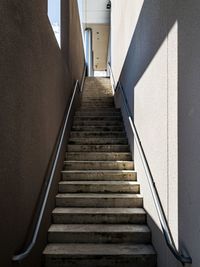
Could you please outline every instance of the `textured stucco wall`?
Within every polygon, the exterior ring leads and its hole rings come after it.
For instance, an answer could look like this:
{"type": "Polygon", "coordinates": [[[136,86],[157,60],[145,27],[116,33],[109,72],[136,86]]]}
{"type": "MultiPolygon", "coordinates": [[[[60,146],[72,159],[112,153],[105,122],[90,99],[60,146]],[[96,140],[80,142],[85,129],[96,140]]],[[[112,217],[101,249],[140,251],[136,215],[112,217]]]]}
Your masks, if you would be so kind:
{"type": "MultiPolygon", "coordinates": [[[[148,161],[150,165],[171,230],[177,245],[187,249],[193,258],[193,266],[199,266],[200,259],[197,251],[200,239],[199,230],[200,225],[199,214],[195,216],[200,200],[198,192],[199,184],[198,176],[199,170],[199,144],[198,140],[199,130],[199,99],[200,95],[199,86],[199,44],[200,36],[199,23],[200,19],[198,15],[200,5],[199,1],[159,1],[155,0],[141,1],[134,1],[128,0],[123,3],[119,0],[112,0],[112,66],[116,80],[120,79],[126,94],[148,161]]],[[[149,215],[148,221],[153,233],[153,242],[158,252],[158,266],[165,267],[179,266],[165,245],[161,232],[159,223],[141,161],[133,142],[130,129],[127,124],[129,140],[134,151],[134,158],[139,180],[142,186],[145,207],[149,215]]],[[[116,102],[120,105],[120,96],[119,93],[116,97],[116,102]]]]}
{"type": "MultiPolygon", "coordinates": [[[[0,194],[1,198],[0,205],[1,214],[0,219],[0,232],[1,242],[0,265],[6,267],[14,266],[11,262],[12,255],[22,247],[32,221],[35,209],[54,148],[63,117],[65,109],[71,95],[75,79],[80,79],[83,71],[83,52],[81,48],[81,37],[77,31],[79,24],[75,17],[66,22],[74,29],[73,41],[77,44],[72,46],[72,40],[69,47],[74,54],[67,60],[63,60],[61,51],[58,46],[46,13],[46,1],[36,0],[32,1],[22,0],[1,0],[0,5],[0,194]],[[73,65],[73,71],[69,70],[73,65]]],[[[40,266],[41,255],[46,239],[46,232],[51,216],[50,212],[54,205],[54,195],[57,189],[55,181],[51,195],[51,200],[48,205],[46,214],[38,242],[30,257],[20,266],[40,266]]],[[[62,160],[56,173],[56,181],[59,177],[59,170],[62,166],[62,160]]]]}
{"type": "Polygon", "coordinates": [[[200,2],[198,0],[194,1],[185,1],[180,7],[178,11],[178,41],[178,82],[179,86],[178,95],[179,102],[178,107],[179,118],[178,127],[178,136],[179,158],[178,157],[179,171],[178,191],[179,197],[179,228],[180,244],[188,249],[193,259],[193,266],[198,267],[200,263],[199,242],[200,244],[200,193],[199,195],[200,181],[199,177],[200,169],[200,94],[200,74],[200,52],[199,48],[200,44],[200,18],[199,14],[200,10],[200,2]]]}
{"type": "Polygon", "coordinates": [[[67,0],[61,0],[61,22],[62,26],[61,31],[61,48],[63,56],[63,58],[67,63],[68,64],[71,77],[75,80],[80,78],[82,74],[82,68],[84,60],[84,53],[82,53],[83,49],[82,36],[79,16],[78,7],[77,1],[71,0],[65,1],[67,0]]]}

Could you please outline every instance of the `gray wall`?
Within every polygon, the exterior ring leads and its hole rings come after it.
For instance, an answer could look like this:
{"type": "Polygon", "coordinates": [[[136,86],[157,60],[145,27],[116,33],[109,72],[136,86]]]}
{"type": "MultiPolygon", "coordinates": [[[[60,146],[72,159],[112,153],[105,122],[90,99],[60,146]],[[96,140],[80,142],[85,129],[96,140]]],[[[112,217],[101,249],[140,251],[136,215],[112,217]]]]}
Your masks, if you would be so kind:
{"type": "MultiPolygon", "coordinates": [[[[120,79],[126,94],[148,161],[150,165],[169,224],[177,246],[188,249],[193,259],[193,266],[199,266],[200,258],[198,251],[200,239],[199,229],[200,225],[199,215],[197,211],[199,209],[200,197],[198,193],[199,183],[198,177],[199,171],[199,143],[198,138],[200,129],[199,124],[199,70],[200,64],[199,60],[200,22],[199,14],[200,8],[200,1],[164,1],[150,0],[142,1],[138,0],[134,1],[128,0],[123,3],[119,0],[112,0],[112,66],[116,80],[120,79]]],[[[126,115],[124,114],[125,121],[137,171],[139,180],[142,186],[142,193],[144,197],[144,204],[148,214],[148,221],[153,233],[153,243],[158,253],[158,267],[169,267],[179,266],[165,245],[160,226],[141,161],[133,141],[130,129],[127,123],[126,115]]],[[[116,96],[116,103],[121,106],[121,97],[119,92],[116,96]]]]}
{"type": "MultiPolygon", "coordinates": [[[[76,17],[71,17],[65,22],[73,28],[75,47],[71,42],[68,48],[73,55],[69,58],[64,58],[57,44],[46,13],[46,2],[38,0],[31,1],[23,0],[1,0],[0,5],[0,129],[0,209],[1,213],[0,220],[0,235],[1,239],[0,252],[0,258],[1,266],[8,267],[13,266],[11,262],[12,255],[23,246],[31,225],[43,183],[53,154],[56,141],[67,104],[71,95],[75,79],[81,79],[84,60],[81,39],[79,32],[80,24],[76,17]]],[[[46,242],[46,234],[51,217],[51,211],[54,206],[54,196],[57,190],[57,181],[60,177],[59,171],[62,167],[62,161],[64,153],[64,148],[56,175],[54,184],[37,245],[31,255],[21,266],[40,266],[42,251],[46,242]]],[[[76,1],[68,1],[69,7],[76,9],[76,1]]]]}

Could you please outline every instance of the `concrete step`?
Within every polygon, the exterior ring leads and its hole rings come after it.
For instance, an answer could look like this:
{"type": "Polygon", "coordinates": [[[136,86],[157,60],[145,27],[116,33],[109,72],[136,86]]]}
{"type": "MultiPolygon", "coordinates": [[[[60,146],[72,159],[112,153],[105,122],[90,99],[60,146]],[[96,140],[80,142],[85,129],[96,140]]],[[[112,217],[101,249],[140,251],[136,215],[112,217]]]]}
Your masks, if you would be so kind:
{"type": "Polygon", "coordinates": [[[61,193],[56,196],[56,206],[59,207],[102,207],[114,207],[141,208],[143,204],[143,199],[141,195],[139,194],[125,194],[119,193],[121,194],[113,193],[81,193],[61,193]]]}
{"type": "Polygon", "coordinates": [[[124,208],[126,207],[120,208],[76,208],[72,207],[74,208],[55,208],[53,211],[53,222],[56,224],[71,224],[75,223],[84,224],[145,224],[146,222],[146,213],[143,208],[124,208]]]}
{"type": "Polygon", "coordinates": [[[151,234],[150,230],[146,225],[124,224],[54,224],[49,228],[48,235],[48,242],[55,243],[70,243],[74,242],[79,243],[127,243],[142,244],[140,243],[146,244],[150,243],[151,238],[151,234]]]}
{"type": "Polygon", "coordinates": [[[96,98],[100,99],[98,98],[113,98],[113,94],[112,96],[111,92],[106,92],[106,90],[104,89],[100,90],[96,90],[92,91],[92,92],[88,90],[84,91],[83,96],[81,96],[85,98],[87,97],[96,98]]]}
{"type": "Polygon", "coordinates": [[[121,110],[118,108],[113,107],[101,108],[102,107],[97,108],[93,109],[95,108],[89,108],[91,107],[85,108],[79,107],[77,110],[77,112],[89,112],[90,114],[94,112],[112,112],[110,113],[114,112],[113,113],[117,112],[121,114],[121,110]]]}
{"type": "Polygon", "coordinates": [[[136,181],[137,177],[137,173],[135,171],[131,170],[78,170],[74,171],[65,170],[67,171],[62,171],[62,179],[68,181],[104,181],[112,180],[115,181],[122,181],[120,180],[129,181],[136,181]]]}
{"type": "Polygon", "coordinates": [[[106,104],[109,103],[107,104],[111,103],[114,104],[114,98],[112,97],[101,96],[101,97],[96,96],[96,97],[93,95],[94,96],[90,95],[91,96],[85,95],[83,94],[81,103],[106,103],[106,104]]]}
{"type": "Polygon", "coordinates": [[[86,138],[70,138],[68,144],[72,144],[81,145],[86,144],[91,145],[95,144],[109,145],[113,144],[117,145],[117,144],[121,145],[125,145],[128,144],[128,141],[126,137],[122,138],[117,138],[107,137],[103,138],[93,137],[91,137],[86,138]]]}
{"type": "Polygon", "coordinates": [[[96,116],[94,115],[93,117],[92,113],[90,116],[79,116],[75,115],[74,118],[75,123],[77,121],[103,121],[109,122],[110,121],[118,121],[122,122],[122,118],[120,114],[120,116],[96,116]]]}
{"type": "Polygon", "coordinates": [[[74,120],[73,125],[74,126],[101,126],[105,127],[110,126],[119,126],[123,127],[124,125],[123,126],[123,121],[121,120],[112,120],[108,121],[102,120],[84,120],[80,119],[82,120],[74,120]]]}
{"type": "Polygon", "coordinates": [[[116,114],[121,115],[121,114],[120,110],[115,108],[114,104],[109,104],[101,102],[92,103],[91,101],[90,105],[89,103],[87,108],[84,103],[83,102],[79,109],[75,112],[81,115],[82,115],[81,112],[89,113],[89,116],[94,113],[97,113],[98,115],[102,113],[105,114],[110,113],[115,115],[116,114]],[[102,108],[102,106],[104,107],[106,108],[102,108]],[[95,103],[95,108],[94,106],[95,103]]]}
{"type": "Polygon", "coordinates": [[[98,161],[98,160],[102,161],[109,160],[113,161],[116,160],[116,161],[121,160],[128,161],[132,160],[132,158],[131,153],[123,152],[119,153],[115,152],[78,152],[67,152],[66,155],[66,159],[69,160],[93,160],[98,161]]]}
{"type": "Polygon", "coordinates": [[[90,95],[83,95],[82,98],[82,103],[88,102],[97,103],[114,103],[114,98],[112,97],[100,97],[92,95],[88,96],[90,95]]]}
{"type": "Polygon", "coordinates": [[[84,117],[94,116],[99,117],[121,117],[121,113],[117,111],[117,112],[115,111],[111,112],[103,110],[98,112],[95,110],[96,111],[92,110],[94,111],[77,111],[75,114],[75,116],[84,117]]]}
{"type": "Polygon", "coordinates": [[[134,169],[134,165],[133,161],[64,161],[64,169],[71,170],[130,170],[134,169]]]}
{"type": "Polygon", "coordinates": [[[89,138],[87,137],[91,138],[95,137],[102,138],[112,137],[113,138],[126,138],[126,133],[124,131],[112,132],[105,132],[101,131],[95,132],[88,131],[90,132],[76,131],[71,131],[70,136],[72,138],[89,138]]]}
{"type": "Polygon", "coordinates": [[[90,132],[88,131],[93,132],[100,131],[105,132],[120,131],[124,131],[124,127],[122,126],[104,126],[106,127],[102,126],[73,126],[72,129],[72,131],[85,131],[90,132]]]}
{"type": "Polygon", "coordinates": [[[138,244],[79,244],[69,243],[71,244],[48,244],[43,253],[45,256],[45,265],[49,267],[100,267],[148,267],[156,267],[156,255],[152,245],[138,244]]]}
{"type": "Polygon", "coordinates": [[[107,145],[109,144],[104,145],[100,144],[101,145],[96,144],[92,145],[76,145],[72,144],[74,145],[68,145],[67,147],[67,151],[70,152],[128,152],[130,151],[128,143],[127,145],[120,145],[122,144],[116,145],[107,145]]]}
{"type": "Polygon", "coordinates": [[[94,110],[86,111],[82,111],[84,110],[78,111],[76,112],[76,116],[90,116],[92,114],[94,116],[119,116],[121,115],[120,111],[106,111],[102,109],[103,110],[98,111],[94,110]]]}
{"type": "Polygon", "coordinates": [[[115,107],[114,103],[106,103],[90,102],[85,102],[87,101],[81,103],[81,108],[94,108],[92,109],[99,108],[106,108],[110,107],[115,108],[115,107]]]}
{"type": "Polygon", "coordinates": [[[94,103],[90,103],[86,102],[88,103],[82,103],[80,107],[81,108],[85,108],[83,109],[88,108],[94,109],[93,110],[97,108],[97,109],[102,108],[102,109],[106,108],[104,109],[109,108],[115,108],[114,104],[106,104],[94,103]]]}
{"type": "Polygon", "coordinates": [[[139,194],[140,192],[140,186],[138,182],[128,181],[63,181],[59,182],[59,192],[62,193],[132,193],[139,194]]]}

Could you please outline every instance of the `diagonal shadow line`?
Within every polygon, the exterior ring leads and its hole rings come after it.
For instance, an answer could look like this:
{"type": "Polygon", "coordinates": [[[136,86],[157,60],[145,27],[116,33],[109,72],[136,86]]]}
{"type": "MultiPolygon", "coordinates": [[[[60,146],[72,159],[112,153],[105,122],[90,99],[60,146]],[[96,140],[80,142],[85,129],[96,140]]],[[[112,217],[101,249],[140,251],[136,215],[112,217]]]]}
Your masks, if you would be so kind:
{"type": "Polygon", "coordinates": [[[176,9],[177,3],[172,3],[177,1],[170,0],[166,1],[144,0],[144,1],[132,39],[121,71],[119,79],[125,91],[134,90],[135,85],[137,84],[151,63],[161,46],[168,36],[169,33],[174,24],[177,20],[176,9]],[[175,10],[174,15],[172,12],[168,16],[168,10],[175,10]],[[155,30],[159,28],[158,32],[155,30]]]}

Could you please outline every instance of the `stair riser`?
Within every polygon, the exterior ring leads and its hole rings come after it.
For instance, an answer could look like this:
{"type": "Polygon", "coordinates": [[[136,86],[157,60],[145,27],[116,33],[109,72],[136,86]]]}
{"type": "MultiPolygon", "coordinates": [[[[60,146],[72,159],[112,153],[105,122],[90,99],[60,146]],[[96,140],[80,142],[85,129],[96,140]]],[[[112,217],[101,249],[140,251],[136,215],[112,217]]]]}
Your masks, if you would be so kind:
{"type": "Polygon", "coordinates": [[[62,193],[134,193],[138,194],[140,193],[140,189],[139,185],[130,186],[126,185],[103,185],[71,185],[59,184],[59,192],[62,193]]]}
{"type": "Polygon", "coordinates": [[[111,153],[87,153],[81,152],[83,153],[66,153],[66,159],[71,160],[104,160],[102,161],[111,160],[111,161],[118,160],[128,160],[128,162],[132,158],[130,153],[111,153]]]}
{"type": "Polygon", "coordinates": [[[94,116],[91,114],[91,116],[75,116],[74,118],[74,122],[81,121],[103,121],[107,122],[111,121],[118,122],[122,122],[122,117],[120,116],[94,116]]]}
{"type": "Polygon", "coordinates": [[[68,173],[62,172],[62,179],[68,181],[90,181],[95,181],[93,180],[100,181],[107,181],[112,180],[119,181],[123,180],[124,181],[136,181],[137,179],[137,177],[136,172],[132,173],[114,173],[106,172],[108,173],[101,171],[103,172],[89,173],[90,172],[84,173],[68,173]]]}
{"type": "Polygon", "coordinates": [[[82,117],[83,116],[91,116],[92,113],[92,116],[104,116],[121,117],[121,113],[120,112],[116,112],[102,111],[104,110],[97,112],[96,110],[94,111],[87,111],[89,112],[83,111],[78,111],[76,112],[76,116],[82,117]]]}
{"type": "Polygon", "coordinates": [[[84,103],[95,105],[93,104],[106,105],[113,105],[114,107],[114,103],[113,99],[100,99],[89,97],[91,98],[86,97],[88,98],[85,97],[83,98],[82,99],[82,104],[86,104],[84,103]]]}
{"type": "Polygon", "coordinates": [[[129,152],[130,150],[128,145],[68,145],[68,152],[129,152]]]}
{"type": "Polygon", "coordinates": [[[116,126],[109,126],[105,127],[101,126],[73,126],[72,129],[72,131],[85,131],[90,132],[88,131],[93,132],[99,131],[106,132],[121,131],[125,130],[124,129],[124,127],[116,126]]]}
{"type": "Polygon", "coordinates": [[[110,104],[114,104],[114,99],[112,98],[105,97],[99,98],[91,96],[86,96],[88,97],[83,96],[82,99],[82,104],[87,103],[89,103],[94,104],[92,103],[107,104],[105,105],[110,104]]]}
{"type": "Polygon", "coordinates": [[[107,121],[103,120],[105,121],[94,120],[90,121],[92,120],[85,120],[87,121],[81,120],[74,120],[73,124],[73,128],[75,126],[98,126],[105,127],[116,126],[123,127],[123,123],[120,119],[120,121],[116,120],[107,121]]]}
{"type": "Polygon", "coordinates": [[[136,232],[118,233],[114,232],[110,233],[86,232],[87,233],[80,232],[76,231],[78,232],[50,232],[48,235],[48,241],[54,243],[107,243],[131,243],[139,244],[143,243],[144,244],[148,244],[151,240],[151,236],[149,231],[149,233],[145,232],[136,232]]]}
{"type": "Polygon", "coordinates": [[[87,162],[88,161],[82,162],[78,162],[78,161],[76,162],[65,162],[64,165],[64,169],[67,170],[130,170],[134,169],[134,163],[130,161],[131,162],[108,162],[102,162],[98,161],[94,162],[91,161],[87,162]]]}
{"type": "Polygon", "coordinates": [[[125,138],[94,138],[70,138],[69,140],[69,144],[75,144],[77,145],[86,144],[90,145],[95,144],[100,144],[105,145],[114,144],[118,145],[117,144],[127,145],[128,143],[127,139],[125,138]]]}
{"type": "Polygon", "coordinates": [[[109,94],[111,93],[106,92],[108,93],[104,93],[102,97],[100,98],[97,96],[95,95],[99,92],[95,91],[97,92],[91,91],[93,92],[88,91],[84,91],[84,93],[82,97],[82,99],[89,99],[102,100],[100,101],[104,100],[108,100],[113,101],[113,99],[114,99],[112,95],[109,94]]]}
{"type": "Polygon", "coordinates": [[[109,208],[115,207],[118,208],[122,207],[127,208],[141,208],[143,204],[143,202],[142,198],[100,198],[81,198],[82,197],[78,198],[69,197],[67,198],[56,198],[56,206],[59,207],[86,207],[90,208],[94,207],[109,208]]]}
{"type": "Polygon", "coordinates": [[[91,108],[95,110],[95,108],[115,108],[115,107],[114,103],[99,103],[89,102],[85,102],[81,104],[81,108],[91,108]]]}
{"type": "Polygon", "coordinates": [[[70,135],[72,139],[73,138],[111,138],[109,137],[118,138],[125,138],[126,136],[125,132],[77,132],[71,131],[70,135]]]}
{"type": "Polygon", "coordinates": [[[77,112],[89,112],[91,114],[93,112],[112,112],[116,113],[116,112],[120,114],[121,115],[120,109],[118,109],[114,107],[100,108],[102,107],[97,108],[96,107],[94,111],[94,109],[89,107],[88,108],[84,108],[80,107],[77,109],[77,112]]]}
{"type": "Polygon", "coordinates": [[[126,256],[118,256],[114,255],[116,256],[97,256],[92,258],[88,256],[85,259],[81,257],[71,258],[46,257],[45,262],[46,266],[51,267],[104,267],[135,267],[155,267],[156,265],[156,258],[155,256],[151,256],[145,255],[136,257],[126,256]]]}
{"type": "Polygon", "coordinates": [[[113,101],[114,98],[112,98],[114,97],[107,94],[100,98],[96,95],[96,93],[87,92],[87,91],[85,92],[84,90],[84,93],[82,97],[82,101],[85,100],[94,100],[99,101],[97,100],[102,101],[113,101]]]}
{"type": "Polygon", "coordinates": [[[112,215],[104,214],[106,215],[86,214],[58,214],[60,215],[54,214],[53,217],[53,222],[59,224],[67,224],[80,222],[78,223],[83,224],[81,223],[98,224],[104,223],[113,224],[120,224],[124,223],[126,224],[130,223],[135,224],[144,224],[146,221],[146,215],[144,214],[136,214],[130,215],[122,214],[112,215]]]}

